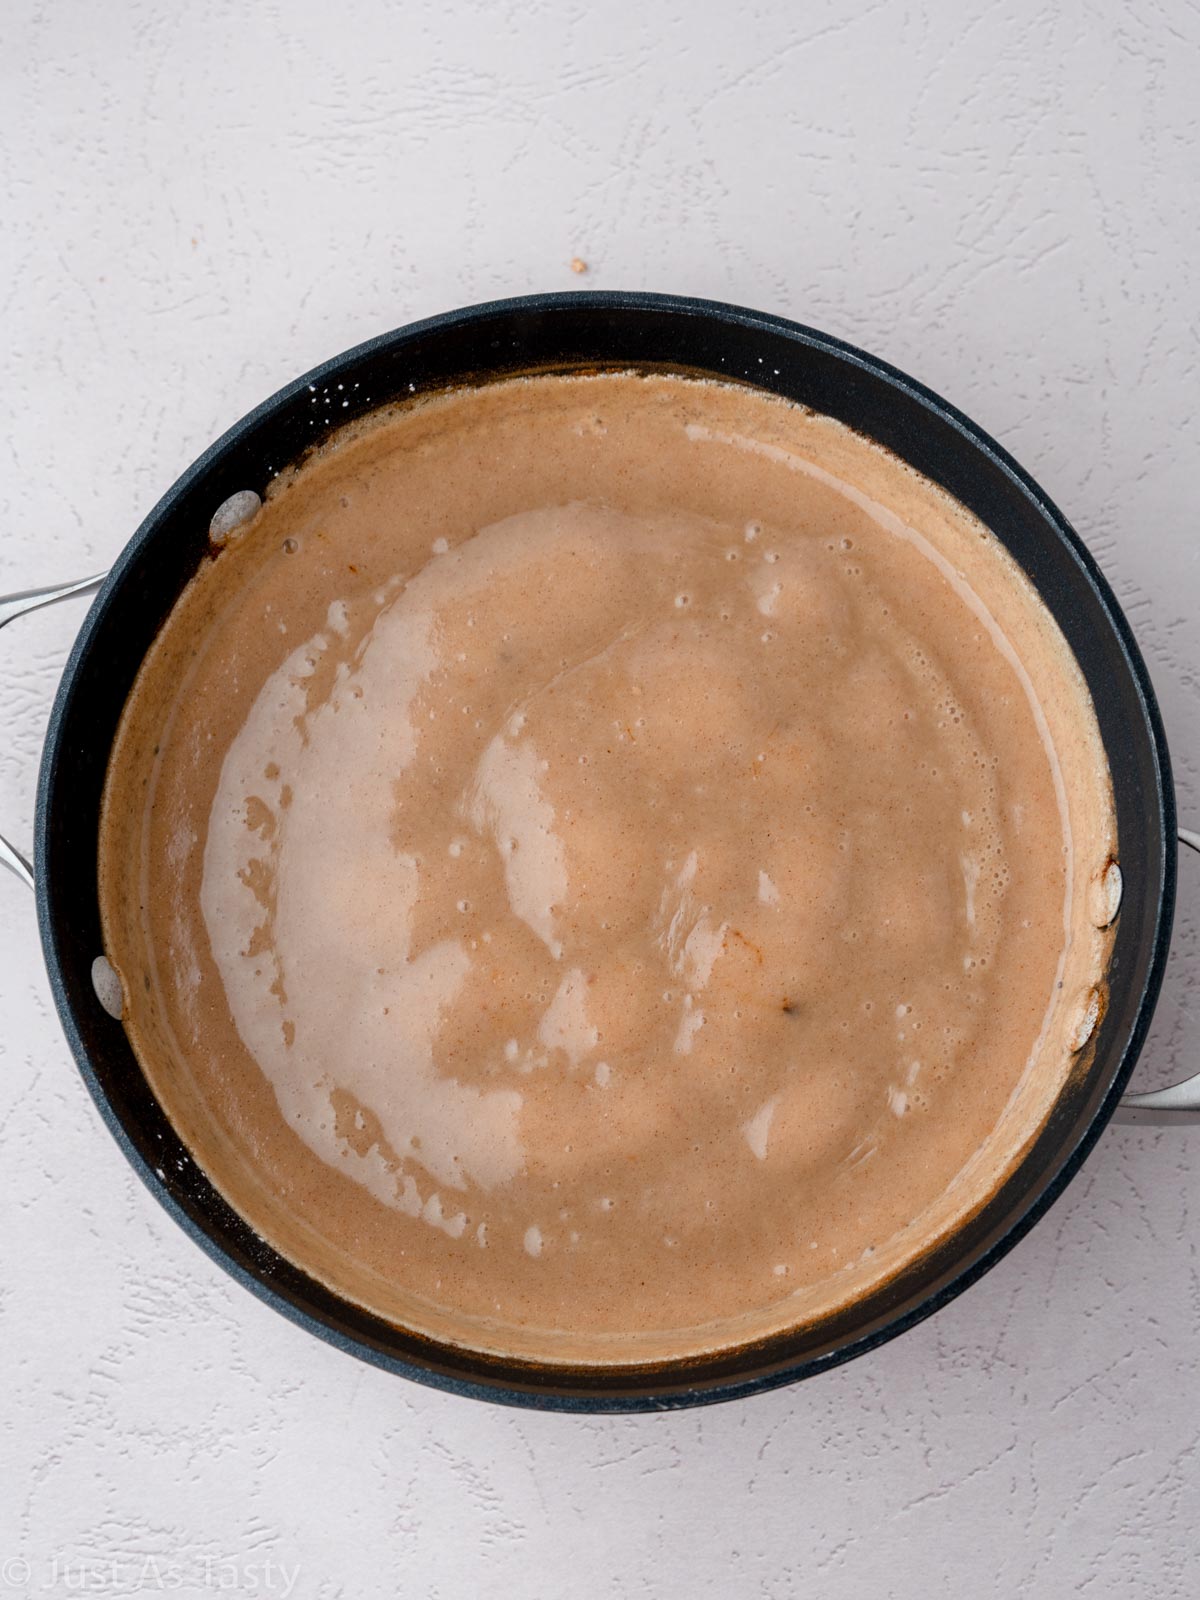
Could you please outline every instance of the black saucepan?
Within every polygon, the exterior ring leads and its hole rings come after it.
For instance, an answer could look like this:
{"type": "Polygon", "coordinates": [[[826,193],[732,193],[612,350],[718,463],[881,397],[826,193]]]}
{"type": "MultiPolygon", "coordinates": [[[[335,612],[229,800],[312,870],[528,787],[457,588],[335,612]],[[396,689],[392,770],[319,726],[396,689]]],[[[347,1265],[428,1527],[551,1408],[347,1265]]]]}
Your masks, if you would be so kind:
{"type": "Polygon", "coordinates": [[[642,294],[574,293],[502,301],[444,315],[373,339],[295,381],[235,425],[184,474],[137,530],[104,583],[74,644],[53,709],[39,777],[34,875],[41,936],[55,1001],[80,1070],[110,1129],[149,1188],[194,1239],[241,1282],[301,1326],[384,1368],[457,1393],[552,1410],[613,1411],[676,1407],[744,1395],[816,1373],[873,1347],[928,1316],[984,1273],[1041,1217],[1082,1163],[1117,1104],[1145,1037],[1167,954],[1175,888],[1176,822],[1167,748],[1151,685],[1129,627],[1091,556],[1038,486],[978,427],[918,383],[851,346],[789,321],[721,304],[642,294]],[[1089,1068],[1074,1078],[1019,1166],[980,1212],[935,1251],[859,1302],[826,1321],[709,1357],[630,1369],[555,1369],[463,1352],[408,1333],[341,1299],[273,1251],[224,1201],[192,1159],[147,1084],[120,1025],[99,1004],[91,970],[101,948],[96,865],[99,808],[106,765],[125,697],[160,624],[209,550],[208,526],[215,507],[239,490],[258,490],[336,426],[387,401],[449,386],[527,372],[634,367],[670,369],[740,380],[829,414],[887,447],[955,496],[997,533],[1036,585],[1078,658],[1094,700],[1113,778],[1125,892],[1109,972],[1109,999],[1089,1068]]]}

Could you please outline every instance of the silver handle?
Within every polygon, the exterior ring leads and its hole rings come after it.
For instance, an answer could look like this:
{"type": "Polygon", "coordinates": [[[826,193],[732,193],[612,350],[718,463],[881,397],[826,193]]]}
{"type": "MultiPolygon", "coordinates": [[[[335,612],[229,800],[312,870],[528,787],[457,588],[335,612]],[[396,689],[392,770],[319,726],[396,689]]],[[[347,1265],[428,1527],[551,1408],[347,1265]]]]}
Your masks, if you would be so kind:
{"type": "Polygon", "coordinates": [[[106,572],[79,580],[25,591],[0,598],[0,628],[26,613],[76,595],[92,593],[99,589],[107,577],[106,572]]]}
{"type": "MultiPolygon", "coordinates": [[[[0,628],[26,613],[74,596],[93,593],[100,588],[108,574],[103,573],[79,580],[25,591],[0,598],[0,628]]],[[[34,889],[34,877],[32,867],[26,856],[0,835],[0,864],[10,870],[30,889],[34,889]]]]}
{"type": "MultiPolygon", "coordinates": [[[[1200,1072],[1185,1080],[1162,1090],[1123,1096],[1115,1112],[1112,1121],[1123,1124],[1162,1125],[1200,1121],[1200,1072]]],[[[1200,834],[1184,829],[1178,829],[1179,842],[1200,854],[1200,834]]]]}
{"type": "Polygon", "coordinates": [[[35,886],[32,867],[27,858],[0,835],[0,862],[18,877],[32,891],[35,886]]]}

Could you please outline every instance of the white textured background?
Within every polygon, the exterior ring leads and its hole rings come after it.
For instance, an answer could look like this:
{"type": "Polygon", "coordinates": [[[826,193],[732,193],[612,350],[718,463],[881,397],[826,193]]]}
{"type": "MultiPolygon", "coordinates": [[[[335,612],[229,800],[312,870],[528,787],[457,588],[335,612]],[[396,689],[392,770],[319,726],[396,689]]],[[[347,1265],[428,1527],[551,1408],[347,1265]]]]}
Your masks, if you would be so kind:
{"type": "MultiPolygon", "coordinates": [[[[1200,560],[1197,556],[1200,14],[1194,0],[830,5],[643,0],[398,4],[305,0],[256,5],[2,0],[0,21],[0,587],[17,588],[102,567],[200,447],[258,400],[312,363],[380,330],[459,303],[546,287],[652,287],[726,298],[794,315],[874,350],[948,395],[1003,441],[1060,502],[1101,560],[1134,621],[1164,706],[1185,818],[1200,817],[1200,560]]],[[[634,1597],[1195,1596],[1200,1549],[1200,1130],[1110,1130],[1064,1200],[999,1268],[948,1310],[889,1347],[805,1386],[701,1413],[593,1420],[514,1414],[424,1391],[357,1364],[296,1330],[224,1278],[140,1189],[91,1107],[53,1019],[28,896],[0,880],[0,1600],[5,1593],[150,1592],[178,1576],[193,1595],[233,1582],[309,1597],[634,1597]]],[[[0,826],[28,842],[36,753],[78,606],[21,621],[0,637],[0,826]]],[[[1185,872],[1177,950],[1141,1082],[1162,1081],[1200,1056],[1195,983],[1200,875],[1185,872]]]]}

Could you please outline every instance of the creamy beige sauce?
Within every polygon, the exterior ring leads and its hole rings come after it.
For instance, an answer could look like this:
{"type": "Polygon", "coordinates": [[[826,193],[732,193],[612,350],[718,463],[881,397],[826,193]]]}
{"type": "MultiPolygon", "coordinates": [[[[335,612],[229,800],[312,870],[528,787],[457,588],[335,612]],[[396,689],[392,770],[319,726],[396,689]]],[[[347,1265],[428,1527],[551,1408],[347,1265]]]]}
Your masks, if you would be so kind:
{"type": "Polygon", "coordinates": [[[1063,1083],[1108,947],[1093,888],[1116,848],[1108,776],[1090,702],[1072,657],[1038,598],[990,532],[899,462],[830,420],[738,387],[629,374],[513,381],[412,404],[350,431],[278,483],[261,512],[197,576],[164,626],[130,696],[110,767],[99,862],[106,949],[123,980],[128,1034],[154,1087],[200,1164],[262,1235],[317,1277],[395,1322],[471,1346],[552,1361],[622,1362],[705,1350],[831,1313],[912,1259],[987,1198],[1041,1124],[1063,1083]]]}

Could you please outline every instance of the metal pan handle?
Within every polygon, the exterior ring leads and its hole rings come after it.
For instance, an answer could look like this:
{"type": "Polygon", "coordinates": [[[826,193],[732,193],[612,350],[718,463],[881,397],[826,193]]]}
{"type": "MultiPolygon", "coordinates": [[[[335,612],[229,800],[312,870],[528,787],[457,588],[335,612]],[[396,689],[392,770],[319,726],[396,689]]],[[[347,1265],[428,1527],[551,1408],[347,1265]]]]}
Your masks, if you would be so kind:
{"type": "MultiPolygon", "coordinates": [[[[1200,1121],[1200,1072],[1189,1078],[1162,1090],[1123,1096],[1114,1114],[1114,1122],[1125,1124],[1160,1125],[1200,1121]]],[[[1187,829],[1178,829],[1179,842],[1200,854],[1200,834],[1187,829]]]]}
{"type": "MultiPolygon", "coordinates": [[[[75,581],[29,590],[7,596],[0,597],[0,628],[26,613],[74,596],[94,593],[104,582],[107,574],[103,573],[75,581]]],[[[11,871],[32,890],[34,886],[33,869],[27,857],[7,840],[0,835],[0,864],[11,871]]]]}

